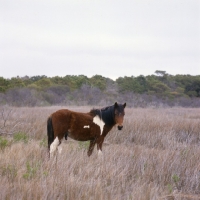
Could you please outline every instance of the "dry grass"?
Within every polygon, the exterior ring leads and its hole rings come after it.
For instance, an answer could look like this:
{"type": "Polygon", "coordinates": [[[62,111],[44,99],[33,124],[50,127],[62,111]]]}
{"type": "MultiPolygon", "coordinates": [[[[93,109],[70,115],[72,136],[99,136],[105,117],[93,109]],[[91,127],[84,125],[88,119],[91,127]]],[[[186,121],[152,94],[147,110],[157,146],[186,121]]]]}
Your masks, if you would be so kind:
{"type": "MultiPolygon", "coordinates": [[[[6,144],[0,143],[0,199],[61,199],[72,200],[76,199],[87,200],[148,200],[175,199],[179,200],[200,199],[200,109],[183,109],[185,108],[157,109],[150,108],[144,109],[126,109],[124,128],[121,132],[115,128],[111,131],[106,139],[103,149],[103,156],[98,158],[96,149],[90,158],[87,157],[86,151],[86,145],[81,145],[81,143],[74,140],[64,141],[62,153],[55,156],[53,160],[49,160],[47,155],[46,138],[46,120],[48,115],[61,107],[35,108],[14,108],[6,107],[0,108],[0,112],[4,111],[4,117],[9,113],[6,123],[3,117],[0,118],[0,123],[1,131],[9,135],[9,137],[1,136],[9,141],[6,144]],[[27,141],[23,140],[16,141],[12,137],[17,133],[23,133],[29,136],[27,141]]],[[[91,109],[88,107],[73,107],[70,109],[86,112],[91,109]]]]}

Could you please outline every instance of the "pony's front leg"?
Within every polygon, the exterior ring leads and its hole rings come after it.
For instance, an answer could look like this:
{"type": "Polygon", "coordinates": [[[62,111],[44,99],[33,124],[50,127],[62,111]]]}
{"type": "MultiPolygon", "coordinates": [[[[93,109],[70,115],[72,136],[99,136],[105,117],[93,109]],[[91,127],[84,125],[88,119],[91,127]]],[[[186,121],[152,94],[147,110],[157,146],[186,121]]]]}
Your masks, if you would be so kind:
{"type": "Polygon", "coordinates": [[[95,143],[96,145],[96,140],[91,140],[90,143],[89,148],[87,154],[89,157],[91,155],[94,149],[95,143]]]}
{"type": "Polygon", "coordinates": [[[102,145],[104,141],[104,136],[100,136],[97,140],[97,145],[98,155],[102,155],[102,145]]]}

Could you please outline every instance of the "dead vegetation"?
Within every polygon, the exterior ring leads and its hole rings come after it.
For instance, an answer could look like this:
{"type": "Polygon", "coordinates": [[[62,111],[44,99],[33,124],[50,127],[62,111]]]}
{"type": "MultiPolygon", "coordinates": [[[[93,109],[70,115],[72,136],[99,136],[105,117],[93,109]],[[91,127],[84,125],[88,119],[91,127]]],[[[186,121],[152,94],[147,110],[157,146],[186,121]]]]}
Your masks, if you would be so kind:
{"type": "MultiPolygon", "coordinates": [[[[114,128],[107,137],[103,149],[103,157],[98,157],[96,150],[90,158],[87,157],[87,143],[83,143],[71,140],[64,142],[62,153],[50,161],[47,154],[46,127],[46,120],[49,115],[61,107],[31,108],[20,108],[2,107],[0,110],[1,115],[0,122],[1,131],[5,133],[0,135],[0,199],[60,199],[72,200],[76,199],[87,200],[119,200],[123,199],[130,200],[159,200],[163,199],[168,200],[175,199],[179,200],[200,199],[200,109],[173,108],[161,109],[147,108],[143,109],[139,108],[126,109],[124,128],[121,132],[114,128]]],[[[90,107],[75,107],[70,109],[86,112],[90,110],[90,107]]]]}

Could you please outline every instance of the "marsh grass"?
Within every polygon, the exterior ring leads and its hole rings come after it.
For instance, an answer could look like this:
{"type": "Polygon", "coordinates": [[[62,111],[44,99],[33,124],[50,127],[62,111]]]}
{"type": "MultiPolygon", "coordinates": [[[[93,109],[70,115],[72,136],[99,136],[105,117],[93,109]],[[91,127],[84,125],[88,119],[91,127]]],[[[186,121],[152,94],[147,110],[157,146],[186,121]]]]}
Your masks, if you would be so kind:
{"type": "Polygon", "coordinates": [[[0,136],[0,149],[3,150],[7,147],[9,143],[7,139],[3,137],[0,136]]]}
{"type": "MultiPolygon", "coordinates": [[[[16,120],[20,123],[12,130],[13,134],[5,135],[1,135],[1,140],[7,140],[9,145],[2,143],[2,148],[0,148],[0,199],[61,199],[72,200],[76,199],[87,200],[146,200],[169,199],[200,199],[200,109],[170,108],[165,109],[161,108],[157,109],[149,108],[126,109],[125,121],[123,130],[119,132],[115,126],[106,139],[103,149],[103,157],[98,157],[96,149],[90,158],[87,157],[87,152],[88,142],[82,143],[68,139],[67,141],[63,141],[63,149],[61,154],[57,154],[51,161],[48,157],[46,138],[46,120],[49,115],[61,107],[49,107],[45,108],[12,108],[12,114],[7,122],[10,126],[16,120]]],[[[91,109],[87,107],[74,107],[73,110],[86,112],[91,109]]]]}

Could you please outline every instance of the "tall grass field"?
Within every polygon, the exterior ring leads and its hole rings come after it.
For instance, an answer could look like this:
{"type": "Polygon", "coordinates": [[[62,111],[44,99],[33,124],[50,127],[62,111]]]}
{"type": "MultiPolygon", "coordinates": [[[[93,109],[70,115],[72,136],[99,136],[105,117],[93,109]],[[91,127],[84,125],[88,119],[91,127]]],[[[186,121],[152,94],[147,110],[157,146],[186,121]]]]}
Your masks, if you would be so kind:
{"type": "MultiPolygon", "coordinates": [[[[87,154],[88,142],[81,142],[70,139],[62,141],[62,153],[54,155],[52,159],[48,158],[47,143],[46,122],[49,115],[55,111],[65,107],[42,107],[26,108],[0,107],[0,199],[4,200],[163,200],[161,199],[170,200],[174,199],[179,200],[200,199],[200,109],[186,108],[125,108],[124,126],[122,131],[118,131],[117,126],[113,128],[106,137],[103,147],[103,155],[99,157],[95,146],[94,154],[87,158],[87,154]]],[[[69,107],[69,109],[81,112],[87,112],[93,107],[69,107]]]]}

